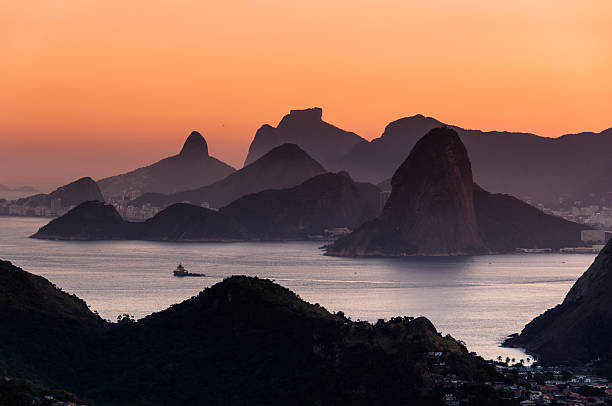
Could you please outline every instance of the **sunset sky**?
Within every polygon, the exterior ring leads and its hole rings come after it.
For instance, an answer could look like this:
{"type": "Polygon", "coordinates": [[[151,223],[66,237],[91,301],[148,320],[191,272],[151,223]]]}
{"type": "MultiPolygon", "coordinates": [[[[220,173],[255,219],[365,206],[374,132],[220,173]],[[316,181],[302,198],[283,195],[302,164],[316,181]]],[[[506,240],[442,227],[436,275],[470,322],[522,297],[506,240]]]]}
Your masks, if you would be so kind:
{"type": "Polygon", "coordinates": [[[468,128],[526,131],[552,137],[571,132],[598,131],[612,127],[612,0],[417,1],[405,0],[385,1],[334,0],[295,2],[283,0],[235,1],[150,1],[127,0],[83,1],[24,1],[0,0],[0,183],[51,188],[85,175],[98,179],[142,166],[178,152],[191,129],[204,133],[212,155],[240,168],[254,133],[263,122],[275,125],[291,108],[322,107],[325,120],[369,139],[380,136],[388,121],[419,113],[468,128]]]}

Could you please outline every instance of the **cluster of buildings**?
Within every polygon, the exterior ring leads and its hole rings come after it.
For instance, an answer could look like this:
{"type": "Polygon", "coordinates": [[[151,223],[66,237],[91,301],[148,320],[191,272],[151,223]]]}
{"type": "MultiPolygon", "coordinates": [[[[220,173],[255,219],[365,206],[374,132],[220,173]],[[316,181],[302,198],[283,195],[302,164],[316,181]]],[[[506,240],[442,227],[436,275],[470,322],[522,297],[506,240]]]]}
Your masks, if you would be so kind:
{"type": "Polygon", "coordinates": [[[558,216],[574,222],[590,225],[596,228],[608,229],[612,229],[612,207],[608,207],[596,205],[581,206],[577,205],[552,209],[539,205],[537,206],[546,213],[558,216]]]}
{"type": "Polygon", "coordinates": [[[57,400],[51,395],[46,395],[42,396],[37,396],[32,398],[28,404],[30,405],[51,406],[87,406],[85,405],[80,405],[76,403],[70,402],[65,402],[57,400]]]}
{"type": "Polygon", "coordinates": [[[575,374],[570,370],[555,366],[544,367],[538,366],[534,368],[497,365],[496,369],[504,376],[506,382],[511,381],[513,383],[493,383],[494,388],[500,390],[523,406],[548,405],[554,404],[574,406],[597,405],[604,405],[612,401],[612,384],[605,378],[589,375],[575,374]]]}
{"type": "MultiPolygon", "coordinates": [[[[504,381],[487,383],[509,404],[520,406],[534,406],[557,405],[577,406],[604,405],[612,404],[612,384],[607,379],[587,374],[575,374],[566,368],[556,366],[542,367],[544,366],[531,367],[520,365],[510,365],[499,362],[494,364],[496,370],[504,381]]],[[[462,389],[466,382],[453,375],[436,376],[435,383],[443,392],[441,404],[447,406],[459,406],[467,403],[462,389]]]]}
{"type": "Polygon", "coordinates": [[[49,204],[47,205],[38,204],[34,205],[27,202],[21,204],[14,201],[0,200],[0,215],[13,216],[49,217],[57,217],[65,214],[76,206],[62,206],[61,198],[51,198],[49,204]]]}
{"type": "Polygon", "coordinates": [[[162,208],[146,204],[140,207],[120,202],[117,202],[112,204],[117,211],[124,219],[134,221],[142,221],[153,217],[162,210],[162,208]]]}

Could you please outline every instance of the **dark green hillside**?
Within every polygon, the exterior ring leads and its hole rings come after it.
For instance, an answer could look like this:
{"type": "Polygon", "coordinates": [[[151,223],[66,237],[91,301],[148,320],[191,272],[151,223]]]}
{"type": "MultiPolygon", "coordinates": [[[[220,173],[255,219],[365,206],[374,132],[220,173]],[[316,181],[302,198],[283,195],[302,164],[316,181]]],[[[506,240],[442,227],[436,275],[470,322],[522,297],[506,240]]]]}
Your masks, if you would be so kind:
{"type": "Polygon", "coordinates": [[[107,327],[107,323],[90,311],[84,301],[75,296],[61,291],[44,278],[28,273],[6,261],[0,261],[0,365],[5,365],[10,376],[27,377],[39,382],[56,386],[61,383],[77,381],[82,373],[88,373],[88,368],[84,365],[93,363],[94,349],[100,332],[107,327]]]}
{"type": "Polygon", "coordinates": [[[443,338],[426,318],[397,318],[372,324],[353,321],[301,300],[295,293],[270,281],[244,276],[234,276],[205,290],[195,297],[136,322],[106,323],[90,312],[81,300],[57,290],[47,281],[3,262],[0,280],[0,320],[3,333],[0,337],[0,359],[8,375],[31,378],[34,382],[65,389],[92,400],[98,405],[288,405],[363,405],[438,404],[441,395],[433,378],[453,374],[474,382],[482,382],[496,378],[481,359],[470,355],[464,347],[448,337],[443,338]],[[433,358],[431,352],[441,352],[433,358]]]}

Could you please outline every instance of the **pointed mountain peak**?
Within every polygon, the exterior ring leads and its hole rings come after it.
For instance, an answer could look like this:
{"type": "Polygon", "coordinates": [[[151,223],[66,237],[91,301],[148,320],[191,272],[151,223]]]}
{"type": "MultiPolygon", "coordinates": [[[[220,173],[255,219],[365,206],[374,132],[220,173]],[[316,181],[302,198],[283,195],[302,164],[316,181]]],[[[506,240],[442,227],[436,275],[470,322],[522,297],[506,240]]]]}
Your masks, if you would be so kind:
{"type": "Polygon", "coordinates": [[[203,136],[197,131],[193,131],[188,137],[185,142],[183,147],[180,153],[181,156],[196,157],[204,156],[208,156],[208,148],[207,143],[203,136]]]}

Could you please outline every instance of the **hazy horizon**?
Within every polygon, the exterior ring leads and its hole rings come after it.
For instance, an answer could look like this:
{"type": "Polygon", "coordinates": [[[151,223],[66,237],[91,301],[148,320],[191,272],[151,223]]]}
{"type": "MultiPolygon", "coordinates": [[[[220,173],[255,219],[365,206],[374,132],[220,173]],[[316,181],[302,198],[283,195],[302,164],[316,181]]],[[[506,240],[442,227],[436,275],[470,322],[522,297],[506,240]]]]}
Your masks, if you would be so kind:
{"type": "Polygon", "coordinates": [[[473,0],[465,2],[407,3],[383,2],[371,8],[367,3],[315,1],[299,7],[275,0],[260,2],[205,3],[186,1],[165,4],[109,2],[99,5],[66,0],[48,3],[3,3],[0,15],[0,34],[5,41],[4,63],[0,68],[0,139],[0,182],[10,186],[31,185],[45,191],[85,175],[97,179],[141,167],[178,152],[189,131],[197,130],[207,138],[211,154],[235,167],[241,167],[254,132],[264,123],[275,125],[289,110],[317,106],[323,107],[324,120],[368,139],[379,137],[389,121],[419,113],[466,128],[527,132],[549,137],[585,131],[598,132],[612,126],[608,105],[612,91],[612,54],[609,41],[612,35],[606,16],[612,12],[612,3],[599,0],[576,3],[568,1],[495,4],[473,0]]]}

